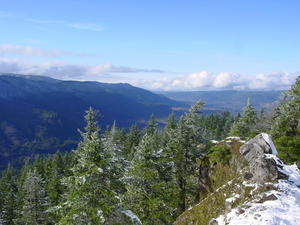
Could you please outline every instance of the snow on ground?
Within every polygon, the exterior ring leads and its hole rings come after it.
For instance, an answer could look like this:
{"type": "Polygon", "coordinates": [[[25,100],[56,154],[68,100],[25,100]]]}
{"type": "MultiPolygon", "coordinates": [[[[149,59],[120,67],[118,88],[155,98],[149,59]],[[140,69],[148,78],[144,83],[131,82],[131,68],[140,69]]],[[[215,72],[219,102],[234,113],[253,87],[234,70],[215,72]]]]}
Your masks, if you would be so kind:
{"type": "Polygon", "coordinates": [[[234,140],[237,141],[241,143],[245,143],[246,142],[239,137],[235,136],[229,136],[231,137],[226,137],[225,139],[226,143],[231,143],[233,139],[234,140]]]}
{"type": "Polygon", "coordinates": [[[228,136],[230,137],[226,137],[226,139],[231,139],[240,140],[242,139],[238,136],[228,136]]]}
{"type": "Polygon", "coordinates": [[[219,225],[287,225],[300,225],[300,172],[296,165],[289,165],[291,166],[284,165],[281,162],[277,157],[273,155],[283,166],[282,171],[288,175],[289,175],[289,180],[279,180],[275,186],[279,189],[266,192],[267,196],[268,195],[272,194],[276,196],[278,200],[268,200],[262,203],[250,202],[244,204],[240,209],[236,208],[231,211],[226,215],[221,215],[216,219],[219,225]]]}
{"type": "Polygon", "coordinates": [[[231,202],[235,202],[239,197],[240,199],[240,195],[239,194],[235,194],[234,196],[226,199],[226,202],[233,203],[231,202]]]}

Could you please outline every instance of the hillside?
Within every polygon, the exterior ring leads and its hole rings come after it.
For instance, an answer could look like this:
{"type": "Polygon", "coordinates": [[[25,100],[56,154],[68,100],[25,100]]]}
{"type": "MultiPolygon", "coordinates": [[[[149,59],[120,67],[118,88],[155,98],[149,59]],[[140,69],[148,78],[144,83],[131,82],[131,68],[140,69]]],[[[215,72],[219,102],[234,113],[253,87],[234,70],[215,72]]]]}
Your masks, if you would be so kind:
{"type": "Polygon", "coordinates": [[[251,99],[255,108],[259,109],[263,107],[269,107],[271,103],[276,102],[283,91],[244,91],[226,90],[224,91],[198,91],[176,92],[162,92],[160,93],[169,98],[177,101],[181,101],[189,103],[190,105],[193,104],[200,99],[206,103],[204,110],[211,111],[228,111],[234,113],[240,112],[249,98],[251,99]]]}
{"type": "Polygon", "coordinates": [[[198,225],[206,224],[213,225],[243,225],[241,224],[254,225],[258,224],[265,225],[289,224],[293,225],[297,224],[300,218],[298,213],[300,209],[299,205],[300,203],[300,173],[299,168],[295,165],[285,165],[277,156],[277,151],[271,139],[267,134],[263,133],[245,143],[238,137],[230,137],[220,142],[213,142],[217,145],[224,146],[229,146],[232,157],[227,167],[222,167],[222,170],[229,174],[221,174],[219,165],[213,165],[210,169],[210,175],[211,183],[215,185],[205,198],[198,204],[185,211],[176,221],[174,225],[185,225],[189,224],[198,225]]]}
{"type": "Polygon", "coordinates": [[[42,153],[52,153],[59,149],[63,150],[70,149],[76,146],[79,137],[78,128],[82,129],[83,125],[83,117],[85,110],[91,106],[101,112],[101,128],[104,129],[116,120],[118,126],[127,128],[134,123],[144,126],[145,122],[152,113],[158,118],[167,116],[171,111],[173,106],[178,105],[178,102],[143,89],[134,87],[128,84],[110,84],[94,82],[63,81],[41,76],[27,76],[6,74],[8,75],[0,75],[0,161],[2,166],[12,159],[16,160],[20,156],[42,153]]]}

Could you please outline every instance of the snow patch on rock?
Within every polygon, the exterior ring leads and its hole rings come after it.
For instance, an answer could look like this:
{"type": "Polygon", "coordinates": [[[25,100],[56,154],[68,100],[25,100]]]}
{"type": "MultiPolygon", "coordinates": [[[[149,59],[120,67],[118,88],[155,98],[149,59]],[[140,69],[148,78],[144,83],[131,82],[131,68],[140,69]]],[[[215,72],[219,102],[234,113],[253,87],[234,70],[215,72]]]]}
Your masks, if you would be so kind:
{"type": "Polygon", "coordinates": [[[277,149],[276,148],[270,136],[266,133],[262,133],[262,136],[264,140],[268,143],[271,148],[273,156],[274,155],[278,155],[277,149]]]}

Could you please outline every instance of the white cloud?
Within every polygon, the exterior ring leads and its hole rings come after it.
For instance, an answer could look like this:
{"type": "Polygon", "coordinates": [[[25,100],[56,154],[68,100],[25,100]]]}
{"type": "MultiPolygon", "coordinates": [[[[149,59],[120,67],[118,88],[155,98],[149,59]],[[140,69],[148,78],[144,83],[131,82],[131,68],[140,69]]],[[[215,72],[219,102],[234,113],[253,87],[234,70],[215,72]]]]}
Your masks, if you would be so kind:
{"type": "Polygon", "coordinates": [[[196,90],[222,90],[226,89],[247,90],[282,90],[289,89],[297,77],[300,73],[292,73],[282,72],[267,74],[257,74],[253,75],[237,73],[227,72],[214,73],[206,71],[179,76],[171,75],[166,72],[160,70],[142,69],[120,66],[109,64],[101,64],[92,66],[81,64],[72,64],[59,61],[55,61],[40,63],[31,62],[13,59],[4,58],[0,58],[0,73],[15,73],[29,75],[44,75],[59,79],[82,80],[90,80],[108,82],[127,82],[140,87],[153,90],[167,90],[171,91],[196,90]]]}
{"type": "Polygon", "coordinates": [[[161,73],[165,72],[161,70],[145,69],[140,69],[128,67],[121,66],[117,66],[110,64],[105,64],[101,65],[97,65],[93,67],[91,67],[89,72],[92,74],[100,74],[104,73],[108,71],[111,73],[136,73],[140,72],[153,73],[161,73]]]}
{"type": "Polygon", "coordinates": [[[0,46],[0,55],[20,55],[24,56],[43,57],[57,57],[66,55],[73,56],[92,56],[92,54],[80,53],[73,52],[71,51],[51,50],[46,50],[29,46],[12,45],[8,44],[3,44],[1,45],[0,46]]]}
{"type": "Polygon", "coordinates": [[[80,64],[72,64],[64,62],[59,61],[55,61],[42,63],[37,63],[19,60],[16,59],[0,58],[0,73],[13,73],[29,75],[41,75],[50,76],[54,78],[63,79],[86,80],[98,80],[100,75],[114,74],[131,73],[163,73],[163,71],[158,70],[154,70],[140,69],[127,67],[117,66],[110,64],[105,64],[92,66],[80,64]]]}
{"type": "Polygon", "coordinates": [[[249,85],[248,85],[250,89],[271,89],[275,87],[280,88],[286,87],[291,85],[295,80],[296,77],[300,75],[298,74],[293,74],[285,72],[280,72],[282,73],[264,74],[258,74],[254,76],[254,79],[252,79],[249,81],[249,85]]]}
{"type": "Polygon", "coordinates": [[[229,86],[231,86],[240,82],[239,79],[241,79],[241,76],[237,74],[234,73],[222,72],[215,76],[213,82],[213,87],[218,88],[225,88],[229,86]]]}
{"type": "Polygon", "coordinates": [[[226,89],[245,90],[282,90],[289,89],[291,85],[295,82],[295,80],[300,73],[291,73],[283,72],[267,74],[260,74],[254,75],[242,74],[227,72],[213,73],[206,71],[201,71],[201,72],[189,74],[183,76],[172,78],[171,77],[167,78],[166,77],[153,80],[146,80],[138,81],[134,84],[136,85],[155,90],[181,90],[179,91],[188,90],[222,90],[226,89]]]}
{"type": "Polygon", "coordinates": [[[210,84],[212,80],[212,74],[207,71],[201,71],[203,72],[188,74],[190,75],[185,76],[185,79],[183,79],[184,86],[188,88],[188,87],[193,88],[201,88],[208,87],[210,84]]]}

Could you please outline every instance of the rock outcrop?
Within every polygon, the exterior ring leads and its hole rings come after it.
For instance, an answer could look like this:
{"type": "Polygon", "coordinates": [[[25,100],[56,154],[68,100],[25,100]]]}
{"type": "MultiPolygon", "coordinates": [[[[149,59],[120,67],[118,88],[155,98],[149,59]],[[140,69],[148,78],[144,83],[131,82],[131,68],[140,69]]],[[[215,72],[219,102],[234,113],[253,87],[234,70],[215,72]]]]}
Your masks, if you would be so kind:
{"type": "Polygon", "coordinates": [[[274,158],[269,156],[275,151],[271,139],[267,139],[265,134],[260,134],[255,137],[246,143],[242,147],[241,145],[240,151],[241,155],[245,158],[248,163],[250,170],[250,175],[248,171],[247,177],[252,177],[252,180],[258,183],[263,183],[269,181],[274,181],[278,179],[285,179],[288,177],[283,173],[281,171],[282,167],[282,163],[278,162],[274,158]],[[270,142],[269,144],[267,140],[270,142]]]}
{"type": "Polygon", "coordinates": [[[228,138],[220,142],[213,142],[217,145],[225,145],[229,147],[232,156],[228,165],[220,165],[217,163],[211,164],[209,173],[213,184],[218,184],[213,187],[213,190],[206,195],[198,204],[185,211],[182,215],[177,218],[175,225],[203,225],[207,224],[214,225],[226,224],[226,220],[228,213],[234,211],[234,215],[243,215],[244,213],[251,204],[245,208],[244,206],[251,202],[262,204],[269,201],[279,201],[280,194],[276,194],[281,187],[276,180],[285,179],[281,181],[289,185],[289,181],[283,181],[289,179],[288,173],[286,172],[288,167],[281,162],[277,157],[277,151],[269,135],[262,133],[253,138],[246,143],[238,138],[234,137],[228,138]],[[218,223],[223,220],[219,216],[223,214],[223,219],[224,223],[218,223]]]}

